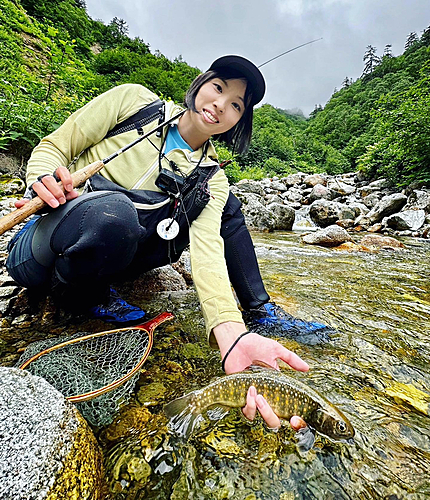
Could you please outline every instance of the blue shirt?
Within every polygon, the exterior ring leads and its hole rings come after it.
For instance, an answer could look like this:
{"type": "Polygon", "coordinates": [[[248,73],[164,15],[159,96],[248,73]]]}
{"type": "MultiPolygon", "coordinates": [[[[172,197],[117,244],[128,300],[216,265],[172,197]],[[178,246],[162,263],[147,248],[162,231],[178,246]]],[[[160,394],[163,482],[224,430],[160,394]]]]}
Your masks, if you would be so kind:
{"type": "Polygon", "coordinates": [[[170,126],[165,143],[164,155],[174,149],[187,149],[193,152],[193,150],[185,141],[179,133],[177,125],[170,126]]]}

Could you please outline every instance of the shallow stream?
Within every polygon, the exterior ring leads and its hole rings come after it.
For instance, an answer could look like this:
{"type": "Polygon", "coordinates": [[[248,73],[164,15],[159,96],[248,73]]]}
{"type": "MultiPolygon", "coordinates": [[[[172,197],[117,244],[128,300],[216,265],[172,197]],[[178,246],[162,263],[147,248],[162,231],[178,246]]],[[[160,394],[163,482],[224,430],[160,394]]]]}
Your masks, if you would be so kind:
{"type": "Polygon", "coordinates": [[[156,335],[153,351],[139,382],[139,392],[117,421],[98,435],[106,456],[106,471],[114,499],[233,499],[237,500],[348,499],[430,499],[430,242],[411,239],[403,240],[406,249],[398,251],[383,250],[377,253],[351,253],[300,244],[299,233],[253,234],[264,279],[271,297],[290,313],[302,319],[319,321],[335,327],[337,332],[328,344],[309,346],[284,337],[280,341],[307,361],[311,367],[309,374],[294,374],[323,394],[347,415],[357,432],[353,444],[334,442],[317,434],[314,447],[308,452],[299,451],[294,433],[287,427],[275,434],[260,424],[250,428],[235,410],[218,422],[205,422],[197,433],[186,442],[169,433],[161,410],[163,402],[203,385],[221,374],[218,354],[207,349],[201,336],[202,324],[195,297],[188,298],[188,309],[177,313],[177,322],[156,335]]]}

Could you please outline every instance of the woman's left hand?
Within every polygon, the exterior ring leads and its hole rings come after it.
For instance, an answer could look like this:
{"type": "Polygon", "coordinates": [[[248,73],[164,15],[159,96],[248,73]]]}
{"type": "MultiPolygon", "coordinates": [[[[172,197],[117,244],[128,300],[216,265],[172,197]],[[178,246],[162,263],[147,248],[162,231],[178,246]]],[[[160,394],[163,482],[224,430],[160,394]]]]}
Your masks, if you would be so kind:
{"type": "MultiPolygon", "coordinates": [[[[240,338],[225,360],[224,369],[227,374],[243,371],[256,361],[260,361],[274,368],[279,370],[277,359],[281,359],[294,369],[305,372],[309,370],[308,364],[295,354],[284,347],[278,342],[255,333],[250,332],[240,338]]],[[[258,395],[254,387],[250,387],[247,396],[247,403],[243,410],[245,417],[252,421],[255,417],[257,409],[268,426],[273,429],[281,427],[280,420],[262,395],[258,395]]],[[[221,357],[224,358],[235,339],[245,330],[244,325],[236,323],[223,323],[214,328],[214,333],[220,348],[221,357]]],[[[293,416],[290,421],[292,428],[297,430],[307,425],[299,416],[293,416]]]]}
{"type": "Polygon", "coordinates": [[[309,370],[309,365],[297,355],[284,347],[275,340],[251,332],[242,337],[227,357],[224,367],[227,374],[238,372],[243,370],[248,367],[255,361],[261,361],[274,368],[279,370],[277,359],[281,359],[294,369],[300,371],[305,372],[309,370]]]}

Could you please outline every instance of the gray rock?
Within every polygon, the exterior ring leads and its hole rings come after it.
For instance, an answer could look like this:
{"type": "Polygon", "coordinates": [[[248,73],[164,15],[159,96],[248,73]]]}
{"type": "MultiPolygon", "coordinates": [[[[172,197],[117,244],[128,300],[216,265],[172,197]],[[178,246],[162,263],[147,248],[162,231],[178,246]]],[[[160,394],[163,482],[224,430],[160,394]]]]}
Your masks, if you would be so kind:
{"type": "Polygon", "coordinates": [[[300,172],[296,172],[298,173],[291,174],[282,180],[288,186],[293,186],[298,184],[302,184],[303,180],[307,175],[306,173],[300,172]]]}
{"type": "Polygon", "coordinates": [[[424,225],[425,221],[426,215],[424,210],[407,210],[394,214],[388,217],[385,222],[387,226],[393,229],[401,231],[415,231],[419,229],[424,225]]]}
{"type": "Polygon", "coordinates": [[[318,226],[322,227],[326,227],[335,224],[338,219],[339,221],[339,207],[337,203],[321,199],[322,200],[315,200],[310,207],[310,211],[309,213],[311,218],[318,226]]]}
{"type": "Polygon", "coordinates": [[[273,181],[269,186],[272,190],[282,192],[288,191],[289,187],[283,183],[279,181],[273,181]]]}
{"type": "Polygon", "coordinates": [[[363,200],[364,205],[370,209],[372,209],[379,201],[382,195],[379,191],[370,194],[364,197],[363,200]]]}
{"type": "Polygon", "coordinates": [[[372,224],[379,222],[385,217],[386,217],[400,211],[403,208],[407,201],[407,197],[403,194],[399,193],[395,193],[395,194],[384,196],[372,210],[365,216],[368,221],[372,224]]]}
{"type": "Polygon", "coordinates": [[[337,220],[336,224],[345,229],[348,229],[353,227],[354,225],[354,219],[342,219],[338,221],[337,220]]]}
{"type": "Polygon", "coordinates": [[[359,194],[364,198],[365,197],[372,193],[380,191],[384,189],[388,189],[392,187],[392,182],[386,179],[379,179],[377,180],[372,182],[358,189],[359,194]]]}
{"type": "Polygon", "coordinates": [[[301,201],[303,197],[303,193],[300,191],[296,189],[290,189],[286,194],[287,200],[294,203],[295,202],[301,202],[301,201]]]}
{"type": "Polygon", "coordinates": [[[346,220],[350,219],[355,220],[355,219],[357,215],[355,209],[347,205],[343,204],[339,204],[338,219],[341,220],[346,220]]]}
{"type": "Polygon", "coordinates": [[[331,190],[327,187],[321,184],[316,184],[312,189],[308,197],[309,202],[312,203],[317,200],[320,199],[332,200],[333,198],[333,194],[331,190]]]}
{"type": "Polygon", "coordinates": [[[365,205],[363,203],[357,202],[350,202],[349,205],[350,208],[354,210],[355,214],[355,217],[359,217],[358,216],[367,214],[369,212],[369,208],[365,205]]]}
{"type": "Polygon", "coordinates": [[[43,379],[32,375],[26,371],[10,368],[0,367],[0,499],[18,499],[73,498],[86,499],[101,498],[102,464],[102,456],[94,437],[88,426],[73,405],[67,402],[61,394],[43,379]]]}
{"type": "Polygon", "coordinates": [[[422,190],[413,190],[411,194],[409,195],[406,207],[406,209],[423,209],[426,213],[430,213],[430,192],[422,190]]]}
{"type": "Polygon", "coordinates": [[[357,181],[357,173],[355,172],[349,172],[347,173],[339,175],[341,176],[336,176],[335,179],[340,178],[342,182],[352,185],[355,185],[357,181]]]}
{"type": "Polygon", "coordinates": [[[283,203],[283,198],[279,195],[275,194],[271,194],[267,196],[266,201],[267,204],[276,203],[283,203]]]}
{"type": "Polygon", "coordinates": [[[346,230],[341,227],[337,225],[332,225],[325,228],[309,234],[302,236],[302,240],[304,243],[324,246],[329,247],[334,247],[339,245],[347,241],[352,241],[351,237],[346,230]]]}
{"type": "Polygon", "coordinates": [[[293,225],[295,218],[295,210],[287,205],[276,203],[270,203],[266,208],[272,213],[276,216],[276,220],[274,228],[276,230],[283,230],[288,231],[292,230],[293,225]]]}
{"type": "Polygon", "coordinates": [[[243,179],[236,184],[236,186],[240,191],[248,193],[254,193],[258,195],[263,196],[264,194],[264,190],[261,184],[257,181],[252,180],[248,179],[243,179]]]}
{"type": "Polygon", "coordinates": [[[342,182],[336,179],[332,179],[334,180],[329,181],[327,185],[330,189],[338,193],[343,196],[349,195],[356,192],[356,187],[353,185],[342,182]]]}
{"type": "Polygon", "coordinates": [[[248,194],[243,194],[239,197],[242,202],[242,211],[244,215],[247,226],[252,229],[261,230],[266,230],[273,231],[276,225],[276,216],[265,207],[263,203],[263,199],[257,195],[250,193],[248,194]]]}
{"type": "Polygon", "coordinates": [[[327,185],[327,178],[324,176],[320,174],[312,174],[307,176],[303,179],[303,183],[309,187],[313,187],[318,184],[327,185]]]}

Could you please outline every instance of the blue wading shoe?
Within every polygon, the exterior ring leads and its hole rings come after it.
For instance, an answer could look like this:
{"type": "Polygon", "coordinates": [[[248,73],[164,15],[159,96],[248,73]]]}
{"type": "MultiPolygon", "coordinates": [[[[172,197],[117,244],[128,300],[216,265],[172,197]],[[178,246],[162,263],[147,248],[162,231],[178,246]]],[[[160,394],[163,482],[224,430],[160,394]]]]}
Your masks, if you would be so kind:
{"type": "Polygon", "coordinates": [[[135,325],[139,324],[145,315],[144,311],[138,307],[131,305],[121,298],[117,291],[110,287],[108,297],[105,303],[91,308],[89,312],[92,318],[98,319],[122,326],[135,325]]]}
{"type": "Polygon", "coordinates": [[[270,336],[289,337],[299,342],[312,345],[328,342],[332,334],[337,332],[332,328],[319,322],[310,322],[296,318],[286,312],[279,306],[272,302],[268,302],[254,309],[244,312],[244,318],[249,330],[264,336],[270,336]]]}

